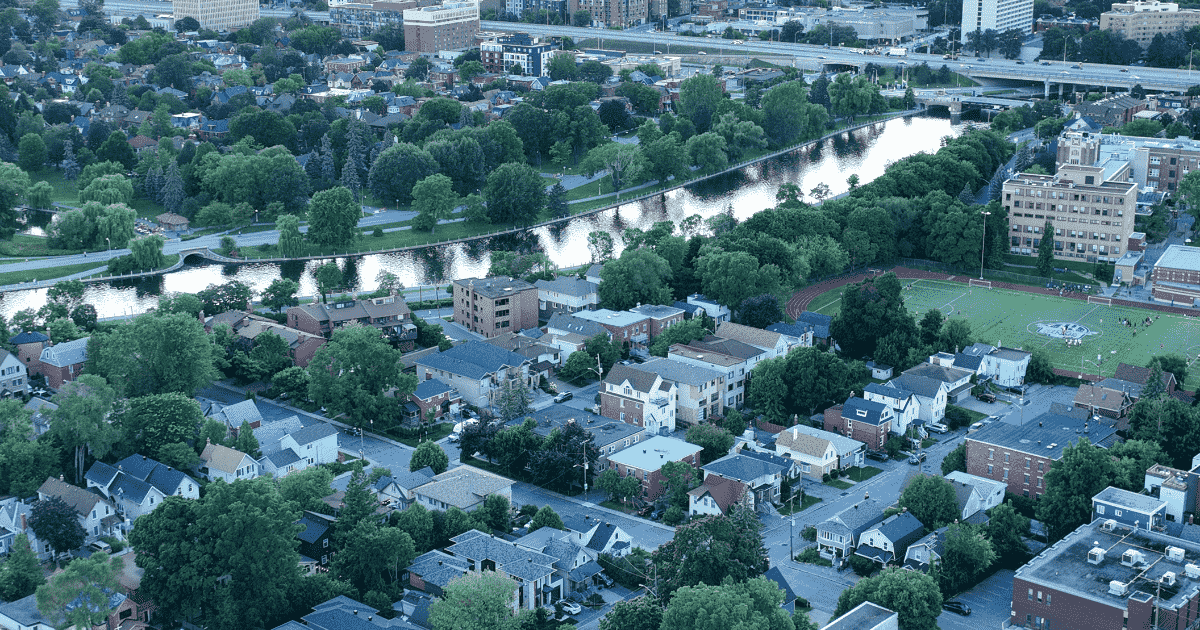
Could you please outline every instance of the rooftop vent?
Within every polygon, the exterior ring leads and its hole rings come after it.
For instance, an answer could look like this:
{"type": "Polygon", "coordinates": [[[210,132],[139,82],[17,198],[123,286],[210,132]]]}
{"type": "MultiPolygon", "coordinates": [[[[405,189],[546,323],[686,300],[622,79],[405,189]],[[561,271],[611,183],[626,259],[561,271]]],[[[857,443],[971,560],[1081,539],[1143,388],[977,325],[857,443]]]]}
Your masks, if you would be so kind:
{"type": "Polygon", "coordinates": [[[1181,548],[1173,546],[1166,546],[1166,555],[1169,560],[1173,562],[1183,562],[1185,555],[1185,551],[1181,548]]]}
{"type": "Polygon", "coordinates": [[[1121,563],[1123,566],[1134,567],[1145,564],[1145,556],[1141,551],[1134,549],[1128,549],[1122,554],[1121,563]]]}
{"type": "Polygon", "coordinates": [[[1176,572],[1167,572],[1162,575],[1160,579],[1160,583],[1167,586],[1174,586],[1176,581],[1176,572]]]}
{"type": "Polygon", "coordinates": [[[1103,531],[1110,532],[1114,531],[1118,523],[1113,519],[1108,519],[1102,524],[1101,528],[1103,531]]]}
{"type": "Polygon", "coordinates": [[[1088,555],[1088,563],[1095,565],[1102,563],[1106,555],[1106,551],[1103,547],[1096,546],[1089,550],[1088,555]]]}
{"type": "Polygon", "coordinates": [[[1200,578],[1200,567],[1195,564],[1189,563],[1185,565],[1184,570],[1186,576],[1193,579],[1200,578]]]}
{"type": "Polygon", "coordinates": [[[1113,595],[1122,596],[1126,595],[1130,586],[1126,583],[1115,580],[1109,582],[1109,593],[1113,595]]]}

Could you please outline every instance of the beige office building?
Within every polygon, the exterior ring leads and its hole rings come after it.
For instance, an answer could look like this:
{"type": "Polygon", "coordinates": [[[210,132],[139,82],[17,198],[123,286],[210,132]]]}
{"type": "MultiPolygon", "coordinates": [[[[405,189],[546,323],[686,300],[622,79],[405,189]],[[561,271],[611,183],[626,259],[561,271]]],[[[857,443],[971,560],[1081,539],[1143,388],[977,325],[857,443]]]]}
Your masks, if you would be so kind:
{"type": "Polygon", "coordinates": [[[1156,34],[1166,35],[1178,31],[1186,30],[1200,24],[1200,10],[1192,9],[1180,9],[1178,3],[1151,1],[1135,1],[1126,3],[1113,3],[1111,10],[1101,14],[1099,25],[1101,29],[1115,31],[1127,38],[1135,40],[1144,47],[1150,44],[1156,34]]]}
{"type": "Polygon", "coordinates": [[[475,2],[446,2],[440,5],[403,10],[403,19],[406,50],[427,53],[466,49],[474,46],[476,37],[480,30],[479,4],[475,2]]]}
{"type": "Polygon", "coordinates": [[[1129,180],[1129,164],[1125,163],[1109,170],[1101,166],[1065,164],[1060,166],[1056,175],[1018,174],[1004,183],[1002,200],[1009,217],[1010,253],[1036,257],[1042,240],[1047,237],[1044,224],[1048,221],[1052,224],[1055,258],[1067,260],[1115,262],[1126,248],[1134,228],[1138,184],[1129,180]]]}
{"type": "Polygon", "coordinates": [[[201,28],[219,31],[226,31],[248,26],[260,17],[258,0],[175,0],[173,4],[175,20],[193,16],[199,23],[201,28]]]}

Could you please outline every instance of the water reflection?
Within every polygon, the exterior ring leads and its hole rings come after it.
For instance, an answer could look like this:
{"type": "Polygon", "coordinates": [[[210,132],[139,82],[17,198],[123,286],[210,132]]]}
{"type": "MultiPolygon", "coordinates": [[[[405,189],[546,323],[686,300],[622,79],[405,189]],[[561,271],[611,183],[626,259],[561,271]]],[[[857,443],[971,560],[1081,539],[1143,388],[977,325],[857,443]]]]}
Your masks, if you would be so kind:
{"type": "MultiPolygon", "coordinates": [[[[855,173],[864,184],[878,177],[890,163],[915,153],[937,151],[944,136],[957,136],[962,130],[945,118],[915,117],[869,126],[852,134],[844,134],[810,148],[800,150],[637,203],[626,204],[553,227],[545,227],[521,233],[415,251],[332,259],[342,271],[347,289],[374,290],[381,270],[394,273],[405,286],[411,287],[465,277],[482,277],[489,270],[491,250],[519,249],[544,251],[559,267],[583,265],[590,261],[586,235],[598,229],[619,236],[628,226],[647,230],[655,221],[670,220],[676,223],[693,214],[708,218],[728,209],[740,220],[775,205],[776,190],[784,183],[796,184],[805,194],[820,183],[826,184],[834,196],[848,190],[847,178],[855,173]]],[[[299,283],[301,296],[317,293],[314,270],[329,260],[233,266],[200,263],[163,276],[125,283],[88,283],[84,299],[95,305],[101,318],[141,313],[154,305],[160,293],[195,292],[211,284],[237,279],[262,292],[276,278],[287,277],[299,283]]],[[[7,317],[24,308],[39,309],[46,301],[46,288],[0,294],[0,314],[7,317]]],[[[622,242],[616,237],[617,254],[622,242]]]]}

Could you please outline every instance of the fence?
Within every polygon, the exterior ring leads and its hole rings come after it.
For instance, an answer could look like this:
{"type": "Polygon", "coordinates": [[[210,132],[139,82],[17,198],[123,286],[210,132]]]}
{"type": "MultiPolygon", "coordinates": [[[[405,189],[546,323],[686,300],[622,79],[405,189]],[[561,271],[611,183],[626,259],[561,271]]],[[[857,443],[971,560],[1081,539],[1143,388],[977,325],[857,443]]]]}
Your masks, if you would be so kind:
{"type": "MultiPolygon", "coordinates": [[[[971,277],[978,277],[978,269],[965,270],[947,264],[929,260],[901,258],[896,264],[910,268],[937,271],[951,275],[959,275],[971,277]]],[[[983,278],[1037,286],[1042,286],[1053,280],[1045,277],[1029,275],[997,270],[985,269],[983,273],[983,278]]]]}

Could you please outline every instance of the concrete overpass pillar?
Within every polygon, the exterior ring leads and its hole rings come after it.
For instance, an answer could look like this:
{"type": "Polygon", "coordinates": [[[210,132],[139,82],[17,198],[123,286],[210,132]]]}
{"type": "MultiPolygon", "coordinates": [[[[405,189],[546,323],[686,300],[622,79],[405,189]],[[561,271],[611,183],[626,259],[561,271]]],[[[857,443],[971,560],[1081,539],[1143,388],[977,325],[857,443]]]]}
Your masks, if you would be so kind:
{"type": "Polygon", "coordinates": [[[1044,99],[1049,101],[1050,93],[1050,82],[1048,78],[1044,80],[1044,99]]]}

